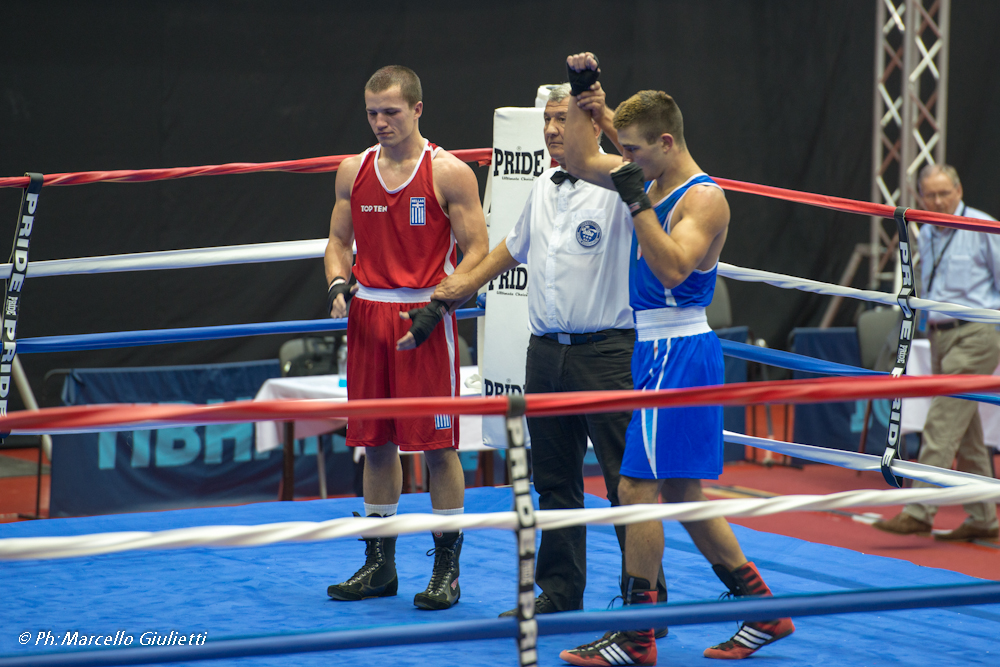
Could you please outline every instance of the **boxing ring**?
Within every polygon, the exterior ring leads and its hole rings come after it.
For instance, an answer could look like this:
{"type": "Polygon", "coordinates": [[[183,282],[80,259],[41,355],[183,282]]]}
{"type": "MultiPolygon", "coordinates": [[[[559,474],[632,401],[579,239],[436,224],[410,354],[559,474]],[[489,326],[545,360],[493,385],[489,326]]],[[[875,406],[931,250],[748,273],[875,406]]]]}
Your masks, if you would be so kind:
{"type": "MultiPolygon", "coordinates": [[[[509,454],[517,511],[511,511],[511,489],[468,489],[465,516],[431,516],[428,494],[404,494],[396,518],[374,520],[349,518],[362,499],[336,499],[0,524],[0,552],[4,597],[0,665],[90,665],[176,663],[213,659],[213,664],[327,664],[331,658],[348,664],[558,664],[558,650],[592,640],[595,632],[653,625],[677,627],[659,644],[665,665],[700,661],[703,648],[731,634],[731,621],[795,616],[796,635],[753,656],[755,664],[992,664],[1000,622],[1000,583],[733,526],[739,540],[779,597],[719,602],[705,600],[720,585],[677,521],[907,503],[956,504],[969,500],[1000,499],[999,482],[899,460],[725,433],[726,440],[855,470],[881,470],[889,482],[899,477],[927,480],[945,488],[852,491],[840,494],[609,508],[606,500],[588,496],[586,510],[534,512],[518,455],[509,454]],[[352,536],[399,533],[397,566],[402,591],[422,590],[426,575],[427,530],[470,530],[462,564],[464,596],[456,607],[432,615],[414,608],[406,595],[348,604],[330,601],[322,592],[361,551],[352,536]],[[519,619],[495,617],[516,602],[519,565],[524,574],[526,534],[534,544],[534,529],[589,524],[586,611],[519,619]],[[599,612],[617,593],[620,553],[612,524],[663,519],[670,604],[599,612]]],[[[222,423],[384,415],[457,414],[510,415],[514,432],[521,413],[547,415],[700,404],[797,403],[949,394],[999,404],[1000,379],[990,376],[900,377],[723,340],[724,353],[748,360],[835,377],[654,392],[597,392],[528,396],[519,402],[504,398],[408,399],[369,401],[250,401],[203,405],[135,405],[79,406],[10,413],[0,418],[0,431],[23,434],[97,431],[222,423]]],[[[319,240],[49,261],[7,265],[6,276],[68,275],[320,258],[326,241],[319,240]]],[[[343,330],[346,321],[323,320],[47,337],[15,341],[18,354],[142,345],[253,335],[343,330]]],[[[840,287],[720,263],[720,276],[945,313],[964,319],[1000,323],[1000,313],[931,302],[914,297],[840,287]]],[[[333,171],[345,156],[275,163],[45,176],[45,185],[138,181],[257,171],[333,171]]],[[[718,179],[723,188],[867,215],[901,216],[890,207],[718,179]]],[[[996,233],[1000,224],[908,210],[905,219],[996,233]]],[[[491,149],[453,152],[466,161],[488,162],[491,149]]],[[[26,187],[27,179],[5,178],[0,187],[26,187]]]]}

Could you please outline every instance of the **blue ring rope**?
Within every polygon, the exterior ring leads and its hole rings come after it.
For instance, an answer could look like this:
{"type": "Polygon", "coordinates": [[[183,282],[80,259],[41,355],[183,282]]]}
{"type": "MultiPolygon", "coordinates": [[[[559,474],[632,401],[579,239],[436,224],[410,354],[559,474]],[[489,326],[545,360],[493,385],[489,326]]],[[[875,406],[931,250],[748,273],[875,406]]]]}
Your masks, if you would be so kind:
{"type": "MultiPolygon", "coordinates": [[[[340,318],[232,325],[86,334],[25,338],[18,342],[18,354],[104,349],[161,344],[213,340],[260,335],[315,333],[347,330],[347,318],[340,318]]],[[[728,340],[720,340],[724,354],[728,356],[788,369],[825,375],[858,376],[878,376],[886,373],[813,358],[792,353],[768,349],[728,340]]],[[[1000,397],[987,394],[966,393],[956,397],[1000,406],[1000,397]]],[[[456,310],[456,318],[461,320],[482,317],[486,312],[482,307],[456,310]]]]}
{"type": "Polygon", "coordinates": [[[887,373],[814,358],[794,353],[775,350],[729,340],[720,339],[723,352],[728,356],[782,368],[824,375],[857,376],[876,376],[889,375],[887,373]]]}
{"type": "MultiPolygon", "coordinates": [[[[824,375],[855,376],[887,376],[887,373],[814,358],[793,353],[763,348],[754,345],[719,339],[725,355],[787,369],[824,375]]],[[[965,393],[954,395],[954,397],[996,405],[1000,405],[1000,397],[990,394],[965,393]]]]}
{"type": "MultiPolygon", "coordinates": [[[[347,318],[333,319],[301,320],[281,322],[167,329],[25,338],[18,342],[18,354],[104,349],[161,344],[213,340],[261,335],[316,333],[346,330],[347,318]]],[[[724,354],[728,356],[788,369],[824,375],[857,376],[879,376],[887,373],[809,357],[793,353],[769,349],[728,340],[720,340],[724,354]]],[[[1000,397],[988,394],[966,393],[956,397],[1000,406],[1000,397]]],[[[483,316],[486,312],[482,307],[456,310],[457,319],[469,319],[483,316]]]]}
{"type": "MultiPolygon", "coordinates": [[[[568,612],[537,617],[539,635],[548,635],[642,627],[712,623],[737,620],[765,620],[785,616],[800,617],[805,616],[983,604],[1000,602],[1000,582],[913,588],[899,588],[733,600],[725,602],[695,602],[652,606],[640,605],[614,611],[596,612],[568,612]]],[[[216,641],[200,646],[155,647],[40,653],[0,658],[0,667],[33,667],[121,665],[147,664],[312,652],[401,645],[508,638],[517,637],[518,625],[516,617],[454,623],[430,623],[290,635],[277,635],[216,641]]]]}
{"type": "MultiPolygon", "coordinates": [[[[347,318],[333,319],[322,319],[233,325],[100,333],[26,338],[18,342],[18,354],[104,349],[172,343],[202,341],[262,335],[330,332],[347,330],[347,318]]],[[[483,316],[486,310],[479,308],[456,310],[457,319],[468,319],[483,316]]]]}

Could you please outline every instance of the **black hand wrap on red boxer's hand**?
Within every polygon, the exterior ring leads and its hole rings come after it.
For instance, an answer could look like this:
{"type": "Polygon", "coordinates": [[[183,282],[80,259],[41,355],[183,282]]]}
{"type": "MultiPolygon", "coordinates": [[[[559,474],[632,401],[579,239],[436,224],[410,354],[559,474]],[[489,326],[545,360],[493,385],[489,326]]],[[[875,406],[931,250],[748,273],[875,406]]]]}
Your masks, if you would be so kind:
{"type": "MultiPolygon", "coordinates": [[[[580,71],[575,70],[567,64],[568,80],[571,86],[571,95],[576,96],[589,89],[599,79],[599,73],[596,69],[592,70],[588,68],[580,71]]],[[[595,63],[597,60],[596,55],[594,57],[595,63]]]]}
{"type": "Polygon", "coordinates": [[[332,309],[333,304],[339,294],[344,296],[345,305],[349,302],[353,295],[348,281],[342,277],[339,276],[334,279],[328,290],[327,301],[327,314],[329,315],[332,309]]]}
{"type": "Polygon", "coordinates": [[[611,173],[612,180],[622,199],[628,207],[633,217],[643,210],[652,208],[651,203],[645,191],[645,179],[641,168],[634,163],[625,163],[622,167],[611,173]]]}
{"type": "Polygon", "coordinates": [[[422,345],[426,340],[437,325],[443,318],[448,308],[447,304],[443,301],[439,300],[432,300],[427,306],[407,311],[407,314],[412,323],[410,331],[414,338],[416,346],[422,345]]]}

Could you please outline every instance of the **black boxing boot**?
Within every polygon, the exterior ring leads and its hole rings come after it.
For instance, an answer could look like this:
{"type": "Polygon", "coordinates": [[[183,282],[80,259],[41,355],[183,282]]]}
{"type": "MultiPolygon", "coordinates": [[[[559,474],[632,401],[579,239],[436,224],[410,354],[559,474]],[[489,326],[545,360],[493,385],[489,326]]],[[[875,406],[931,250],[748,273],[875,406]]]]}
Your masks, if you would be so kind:
{"type": "MultiPolygon", "coordinates": [[[[333,599],[343,601],[354,601],[371,598],[394,596],[397,594],[398,582],[394,559],[395,553],[396,537],[382,537],[378,538],[361,538],[366,544],[366,562],[353,576],[343,583],[328,586],[328,595],[333,599]]],[[[353,516],[361,516],[356,511],[353,516]]]]}
{"type": "Polygon", "coordinates": [[[440,537],[435,532],[434,537],[435,547],[427,552],[427,556],[434,555],[434,564],[431,578],[425,591],[417,594],[414,599],[414,603],[418,608],[430,610],[440,610],[449,608],[458,602],[461,594],[459,583],[459,559],[464,538],[464,534],[460,532],[445,532],[440,537]]]}

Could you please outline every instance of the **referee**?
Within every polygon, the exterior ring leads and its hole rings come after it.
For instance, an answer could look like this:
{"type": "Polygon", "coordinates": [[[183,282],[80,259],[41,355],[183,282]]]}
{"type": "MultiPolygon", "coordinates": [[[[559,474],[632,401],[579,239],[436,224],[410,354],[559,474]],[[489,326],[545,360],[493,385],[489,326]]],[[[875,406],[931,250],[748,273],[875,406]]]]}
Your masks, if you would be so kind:
{"type": "MultiPolygon", "coordinates": [[[[511,232],[476,268],[466,274],[450,276],[440,283],[432,299],[462,302],[493,278],[523,263],[527,263],[530,340],[526,360],[526,393],[604,390],[632,390],[631,360],[635,339],[633,316],[628,293],[628,268],[633,230],[631,215],[617,193],[577,180],[564,170],[563,132],[570,98],[569,83],[552,88],[544,113],[544,137],[550,156],[561,166],[544,171],[536,180],[521,215],[511,232]]],[[[605,479],[608,500],[617,507],[619,474],[631,411],[610,413],[527,418],[531,441],[533,479],[541,510],[584,508],[583,464],[589,436],[605,479]]],[[[586,525],[543,532],[536,565],[536,582],[543,592],[535,599],[536,615],[582,609],[586,577],[586,525]]],[[[612,112],[605,106],[603,92],[590,98],[587,110],[592,114],[595,142],[611,124],[612,112]]],[[[666,589],[661,566],[658,584],[659,600],[666,601],[666,589]]],[[[615,526],[619,542],[624,552],[625,527],[615,526]]],[[[500,615],[515,615],[515,609],[500,615]]]]}

